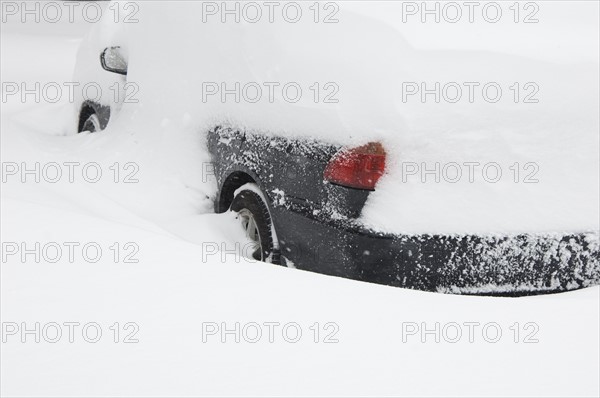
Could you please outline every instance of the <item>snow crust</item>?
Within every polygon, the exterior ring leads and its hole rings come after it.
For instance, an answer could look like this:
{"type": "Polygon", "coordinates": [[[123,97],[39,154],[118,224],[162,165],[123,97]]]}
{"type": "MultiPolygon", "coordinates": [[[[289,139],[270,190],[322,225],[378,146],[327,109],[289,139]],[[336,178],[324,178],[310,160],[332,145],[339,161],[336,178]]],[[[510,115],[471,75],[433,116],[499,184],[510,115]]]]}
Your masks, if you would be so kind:
{"type": "MultiPolygon", "coordinates": [[[[223,23],[216,17],[199,24],[202,4],[184,1],[168,9],[153,1],[142,6],[139,23],[114,29],[115,34],[92,34],[90,47],[94,52],[120,37],[130,55],[129,79],[140,85],[140,104],[124,104],[122,115],[109,129],[135,131],[137,141],[159,136],[171,141],[168,145],[188,153],[187,140],[178,138],[181,130],[196,132],[200,141],[207,128],[223,123],[269,134],[314,138],[349,146],[377,140],[383,142],[389,154],[388,171],[367,203],[361,221],[378,230],[397,233],[532,233],[595,231],[599,230],[599,135],[598,62],[587,56],[594,51],[596,41],[585,38],[562,56],[557,50],[550,59],[518,48],[530,48],[537,43],[550,51],[548,31],[574,28],[575,19],[552,19],[553,25],[542,24],[528,29],[527,43],[514,34],[524,28],[507,23],[495,27],[495,35],[505,35],[517,50],[507,53],[506,45],[490,39],[485,51],[481,40],[453,48],[452,37],[464,37],[469,30],[465,27],[453,36],[453,29],[442,30],[448,35],[437,47],[416,38],[412,25],[379,21],[387,7],[384,3],[375,17],[367,17],[369,6],[357,4],[340,9],[337,24],[316,24],[308,17],[293,25],[277,18],[274,23],[223,23]],[[207,95],[206,83],[215,83],[231,90],[238,84],[295,83],[303,89],[303,95],[296,104],[285,100],[277,89],[272,103],[265,88],[259,102],[236,101],[233,95],[207,95]],[[463,88],[462,100],[454,104],[443,100],[437,104],[431,94],[422,102],[419,95],[406,96],[406,83],[418,83],[431,90],[436,84],[456,83],[463,88]],[[315,103],[310,86],[332,82],[338,86],[337,103],[315,103]],[[491,82],[503,89],[501,100],[492,104],[482,98],[481,87],[491,82]],[[467,82],[478,84],[473,103],[468,100],[467,82]],[[535,91],[534,103],[523,103],[525,97],[535,91]],[[518,82],[519,100],[516,104],[514,84],[518,82]],[[462,177],[454,183],[457,164],[462,177]],[[410,37],[424,49],[410,43],[403,36],[410,37]],[[426,172],[437,168],[435,175],[426,172]]],[[[548,15],[556,17],[569,6],[553,5],[548,15]]],[[[578,12],[585,16],[598,5],[583,5],[578,12]]],[[[434,27],[437,36],[444,36],[440,26],[434,27]]],[[[471,34],[481,25],[473,24],[471,34]]],[[[581,34],[593,32],[593,26],[581,34]]]]}

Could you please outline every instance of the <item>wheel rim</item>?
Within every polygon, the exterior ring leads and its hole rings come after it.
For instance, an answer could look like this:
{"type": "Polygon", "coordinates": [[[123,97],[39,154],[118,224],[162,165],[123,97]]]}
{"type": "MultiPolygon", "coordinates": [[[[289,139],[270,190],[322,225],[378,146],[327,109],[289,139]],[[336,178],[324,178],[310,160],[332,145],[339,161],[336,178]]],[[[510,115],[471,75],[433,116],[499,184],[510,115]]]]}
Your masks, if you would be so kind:
{"type": "Polygon", "coordinates": [[[101,130],[100,121],[97,115],[97,114],[94,113],[87,118],[83,126],[82,132],[83,131],[88,131],[92,133],[97,132],[101,130]]]}
{"type": "Polygon", "coordinates": [[[253,215],[248,209],[243,209],[238,212],[238,217],[245,232],[246,236],[249,240],[250,247],[251,253],[251,257],[256,260],[260,261],[264,261],[263,254],[262,245],[258,228],[257,224],[253,215]]]}

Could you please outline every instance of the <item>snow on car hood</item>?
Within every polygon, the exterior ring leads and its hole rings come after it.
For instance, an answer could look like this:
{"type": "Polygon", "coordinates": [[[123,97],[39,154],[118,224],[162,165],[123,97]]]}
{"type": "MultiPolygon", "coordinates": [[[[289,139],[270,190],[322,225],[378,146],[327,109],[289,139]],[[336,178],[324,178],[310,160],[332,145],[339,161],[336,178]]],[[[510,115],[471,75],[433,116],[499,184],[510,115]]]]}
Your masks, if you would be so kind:
{"type": "Polygon", "coordinates": [[[354,11],[340,10],[335,24],[315,24],[310,17],[292,25],[281,19],[256,23],[222,23],[218,16],[204,20],[201,2],[179,2],[177,7],[168,7],[158,2],[142,3],[138,23],[126,27],[129,79],[140,86],[139,104],[125,104],[122,117],[114,123],[147,136],[168,131],[176,141],[178,129],[203,131],[216,124],[227,123],[269,134],[309,137],[351,146],[379,139],[388,151],[388,170],[367,202],[361,220],[375,229],[398,233],[505,233],[598,230],[598,211],[598,62],[555,63],[488,51],[444,50],[424,50],[413,47],[404,39],[400,30],[354,11]],[[284,99],[281,88],[288,84],[301,88],[302,94],[296,102],[284,99]],[[222,88],[233,90],[239,82],[241,99],[230,93],[221,98],[222,88]],[[265,83],[278,84],[272,101],[265,83]],[[262,96],[256,102],[256,86],[262,87],[262,96]],[[437,92],[423,95],[421,89],[434,90],[439,85],[437,92]],[[463,91],[457,102],[457,87],[463,91]],[[503,92],[496,102],[498,87],[503,92]]]}

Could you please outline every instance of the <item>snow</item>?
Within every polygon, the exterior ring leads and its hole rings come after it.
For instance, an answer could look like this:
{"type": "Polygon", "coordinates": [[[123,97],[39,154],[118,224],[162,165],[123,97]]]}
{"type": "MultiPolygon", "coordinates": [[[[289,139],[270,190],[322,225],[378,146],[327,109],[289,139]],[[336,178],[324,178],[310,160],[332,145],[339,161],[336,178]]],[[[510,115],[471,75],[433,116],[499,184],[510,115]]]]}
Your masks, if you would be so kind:
{"type": "MultiPolygon", "coordinates": [[[[8,396],[140,396],[257,395],[598,396],[600,290],[598,286],[564,294],[516,299],[457,296],[418,292],[345,280],[246,260],[234,249],[242,234],[233,214],[211,214],[215,183],[205,174],[208,157],[199,129],[228,111],[247,126],[290,135],[331,132],[330,140],[356,143],[374,137],[364,132],[373,98],[365,94],[363,111],[356,113],[333,106],[337,116],[306,118],[309,107],[279,115],[290,107],[199,103],[192,86],[203,79],[219,79],[221,69],[234,75],[247,70],[239,62],[249,50],[222,47],[222,42],[242,47],[237,30],[215,25],[218,35],[197,35],[189,23],[194,14],[180,15],[181,2],[168,9],[145,11],[139,19],[155,27],[143,37],[133,36],[130,43],[131,76],[140,86],[140,105],[125,104],[123,112],[103,134],[68,135],[74,126],[72,106],[64,97],[58,104],[22,102],[13,97],[2,103],[0,148],[3,164],[97,163],[105,174],[97,184],[84,181],[78,169],[73,184],[64,177],[57,183],[20,181],[20,175],[10,176],[1,188],[2,242],[24,242],[29,249],[36,243],[98,243],[104,253],[96,264],[84,260],[78,247],[74,263],[65,255],[56,263],[25,261],[3,250],[0,281],[2,326],[12,322],[32,328],[35,323],[98,322],[104,334],[98,343],[88,343],[78,333],[70,344],[65,331],[59,343],[20,341],[21,335],[6,335],[1,348],[1,394],[8,396]],[[266,334],[265,322],[297,323],[304,334],[298,343],[287,342],[279,332],[271,344],[265,336],[257,343],[203,334],[203,327],[225,322],[227,328],[257,322],[266,334]],[[461,340],[451,344],[453,334],[421,335],[424,329],[434,328],[452,331],[456,322],[462,329],[461,340]],[[138,325],[137,343],[123,343],[128,321],[138,325]],[[327,322],[337,324],[336,343],[324,343],[327,322]],[[503,336],[493,344],[494,333],[482,334],[483,325],[498,324],[503,336]],[[125,263],[126,243],[136,244],[135,263],[125,263]],[[196,57],[188,52],[184,63],[177,56],[183,48],[203,48],[196,57]],[[479,323],[472,343],[467,337],[467,322],[479,323]],[[120,322],[120,343],[114,343],[110,325],[120,322]],[[228,58],[231,69],[210,61],[217,54],[228,58]],[[152,69],[133,60],[154,54],[152,69]],[[110,248],[116,241],[121,249],[117,264],[110,248]],[[314,343],[313,323],[319,322],[319,343],[314,343]],[[114,163],[119,163],[119,183],[114,183],[114,163]],[[136,183],[123,182],[133,169],[136,183]],[[179,43],[170,38],[188,32],[179,43]]],[[[422,132],[444,122],[425,116],[415,120],[395,120],[384,106],[371,115],[378,122],[372,133],[385,141],[397,161],[458,160],[539,161],[542,183],[534,186],[467,184],[426,186],[415,183],[396,185],[398,168],[393,168],[372,197],[363,219],[382,228],[416,232],[423,229],[507,231],[597,230],[597,95],[594,84],[581,85],[581,81],[597,82],[597,63],[570,65],[571,81],[551,78],[558,69],[544,63],[556,90],[570,82],[578,91],[554,104],[555,93],[549,96],[551,106],[516,119],[466,119],[460,110],[443,113],[448,129],[427,135],[422,132]],[[386,131],[395,124],[420,128],[386,131]],[[484,121],[495,127],[481,130],[484,121]]],[[[88,23],[56,27],[34,25],[26,35],[22,26],[1,25],[2,82],[72,81],[77,49],[88,23]]],[[[265,51],[246,60],[258,71],[278,53],[265,51]]],[[[582,53],[590,48],[584,42],[568,52],[582,53]]],[[[285,29],[279,37],[267,37],[270,41],[283,42],[285,29]]],[[[270,78],[294,76],[293,69],[270,78]]],[[[365,28],[378,30],[376,22],[365,22],[365,28]]],[[[257,29],[254,34],[265,37],[270,31],[257,29]]],[[[590,234],[591,244],[598,244],[597,235],[590,234]]]]}
{"type": "MultiPolygon", "coordinates": [[[[46,195],[44,203],[35,204],[2,197],[3,237],[4,241],[96,241],[106,247],[115,241],[133,241],[139,244],[138,264],[115,264],[110,257],[96,264],[20,264],[14,261],[2,265],[2,322],[48,323],[53,322],[97,322],[105,333],[98,344],[85,343],[78,333],[74,344],[67,343],[66,328],[61,342],[57,343],[19,343],[20,336],[10,336],[2,348],[2,395],[96,396],[227,395],[414,395],[591,396],[598,394],[598,322],[600,289],[595,288],[553,296],[512,299],[452,296],[418,292],[372,285],[237,259],[230,254],[221,262],[219,256],[202,264],[202,248],[147,225],[136,225],[119,216],[121,222],[67,209],[57,209],[50,204],[53,195],[46,195]],[[220,335],[208,336],[202,344],[202,322],[233,324],[255,322],[299,323],[304,338],[296,344],[286,342],[278,332],[273,344],[268,342],[266,332],[260,343],[234,342],[234,335],[222,344],[220,335]],[[457,321],[464,332],[459,343],[435,342],[435,333],[421,344],[421,335],[403,335],[403,323],[425,323],[429,329],[457,321]],[[133,322],[139,325],[138,344],[113,343],[109,325],[133,322]],[[313,343],[313,333],[308,328],[315,323],[335,322],[339,327],[336,344],[313,343]],[[498,343],[487,342],[482,335],[483,324],[498,322],[504,334],[498,343]],[[532,331],[523,327],[528,321],[538,324],[537,343],[523,342],[532,331]],[[469,343],[465,322],[480,322],[473,343],[469,343]],[[513,342],[514,334],[508,327],[520,322],[519,344],[513,342]]],[[[206,215],[196,227],[197,238],[213,242],[227,242],[224,216],[206,215]]]]}
{"type": "MultiPolygon", "coordinates": [[[[204,7],[199,3],[183,2],[167,9],[155,2],[141,6],[138,24],[98,29],[80,51],[78,63],[85,72],[97,67],[97,53],[118,38],[131,56],[128,80],[139,85],[139,104],[124,104],[122,114],[109,129],[145,131],[144,141],[168,136],[172,140],[183,130],[199,133],[221,123],[268,134],[309,137],[351,146],[382,140],[389,155],[388,170],[364,208],[361,222],[379,231],[408,234],[589,232],[600,230],[599,155],[599,117],[597,39],[598,22],[589,16],[599,5],[585,3],[574,12],[564,1],[542,8],[539,24],[500,23],[492,28],[485,23],[461,24],[433,24],[430,35],[424,35],[422,25],[389,20],[400,7],[392,2],[378,3],[377,12],[359,2],[337,12],[338,24],[315,24],[309,16],[292,25],[281,18],[253,23],[222,23],[218,16],[197,24],[204,7]],[[564,52],[557,37],[565,31],[582,39],[564,52]],[[296,103],[285,96],[285,84],[302,89],[302,95],[296,103]],[[438,84],[439,104],[432,93],[421,99],[423,90],[431,90],[438,84]],[[498,87],[502,94],[498,102],[491,101],[498,87]],[[452,103],[457,88],[461,90],[460,101],[452,103]],[[462,40],[480,30],[483,36],[462,40]],[[376,15],[371,19],[350,10],[376,15]],[[544,49],[542,57],[533,47],[544,49]],[[331,93],[334,103],[324,100],[331,93]],[[448,34],[442,41],[431,40],[448,34]],[[256,89],[261,95],[254,101],[256,89]],[[315,104],[315,90],[320,94],[315,104]]],[[[312,15],[307,2],[302,8],[307,16],[312,15]]],[[[214,196],[214,187],[204,192],[214,196]]]]}

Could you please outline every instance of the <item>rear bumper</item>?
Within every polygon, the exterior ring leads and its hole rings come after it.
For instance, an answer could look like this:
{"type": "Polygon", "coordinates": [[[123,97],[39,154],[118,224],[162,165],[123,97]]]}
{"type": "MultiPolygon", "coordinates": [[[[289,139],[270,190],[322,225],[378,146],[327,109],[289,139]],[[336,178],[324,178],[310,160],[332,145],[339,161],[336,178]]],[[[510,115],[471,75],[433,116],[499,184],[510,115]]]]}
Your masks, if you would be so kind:
{"type": "Polygon", "coordinates": [[[535,235],[527,234],[508,236],[448,235],[393,235],[377,233],[357,226],[331,221],[323,222],[309,215],[282,207],[272,208],[272,217],[279,238],[282,261],[290,260],[296,268],[320,273],[363,281],[399,287],[448,293],[496,295],[523,295],[567,291],[600,284],[600,257],[597,233],[535,235]]]}

